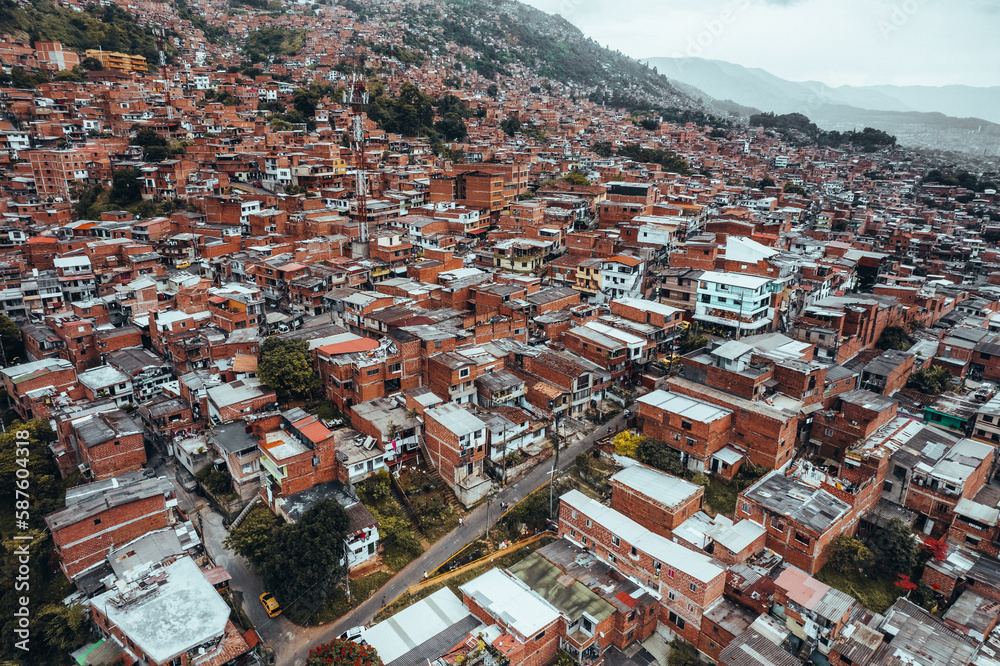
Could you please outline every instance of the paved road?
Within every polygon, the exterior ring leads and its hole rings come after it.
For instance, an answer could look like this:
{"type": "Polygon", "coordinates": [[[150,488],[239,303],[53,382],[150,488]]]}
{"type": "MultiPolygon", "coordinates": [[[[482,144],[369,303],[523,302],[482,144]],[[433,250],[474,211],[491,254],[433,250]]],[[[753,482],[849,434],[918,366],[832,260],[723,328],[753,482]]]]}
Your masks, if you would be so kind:
{"type": "MultiPolygon", "coordinates": [[[[310,648],[335,638],[349,628],[368,624],[381,608],[383,596],[387,604],[423,578],[423,574],[434,570],[485,532],[487,519],[487,507],[484,503],[464,519],[464,524],[433,544],[428,550],[395,576],[368,600],[356,608],[352,613],[333,624],[320,627],[299,627],[280,616],[271,620],[267,616],[257,599],[262,592],[259,578],[245,559],[226,550],[222,545],[226,533],[221,516],[207,509],[202,512],[205,545],[215,561],[226,568],[232,577],[231,588],[243,593],[243,606],[263,639],[276,651],[276,666],[304,666],[310,648]]],[[[532,470],[520,480],[501,491],[489,508],[490,525],[494,524],[499,516],[498,501],[514,504],[547,481],[553,465],[547,461],[532,470]]],[[[572,465],[577,455],[591,450],[596,440],[606,435],[608,425],[612,430],[623,425],[623,413],[580,441],[561,450],[559,454],[559,468],[562,472],[572,465]]]]}

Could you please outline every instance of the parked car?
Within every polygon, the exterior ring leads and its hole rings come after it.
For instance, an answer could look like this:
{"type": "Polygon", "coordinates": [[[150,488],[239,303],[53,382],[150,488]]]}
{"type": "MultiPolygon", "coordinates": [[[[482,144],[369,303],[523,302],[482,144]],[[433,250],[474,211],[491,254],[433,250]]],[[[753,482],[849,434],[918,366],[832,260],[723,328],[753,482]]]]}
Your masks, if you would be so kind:
{"type": "Polygon", "coordinates": [[[181,488],[188,492],[196,492],[198,488],[197,482],[193,475],[186,469],[181,466],[177,471],[175,476],[177,481],[181,488]]]}
{"type": "Polygon", "coordinates": [[[367,642],[363,638],[366,628],[362,626],[358,626],[347,630],[338,637],[338,639],[351,641],[363,645],[367,645],[367,642]]]}
{"type": "Polygon", "coordinates": [[[260,600],[265,610],[270,618],[273,618],[281,614],[282,610],[279,604],[275,598],[271,593],[265,592],[260,596],[260,600]]]}

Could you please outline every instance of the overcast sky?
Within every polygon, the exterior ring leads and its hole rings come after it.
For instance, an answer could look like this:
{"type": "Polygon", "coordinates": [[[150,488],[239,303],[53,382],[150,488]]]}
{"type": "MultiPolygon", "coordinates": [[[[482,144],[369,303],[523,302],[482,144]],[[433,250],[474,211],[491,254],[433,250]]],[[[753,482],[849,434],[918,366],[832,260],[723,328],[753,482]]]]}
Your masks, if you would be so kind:
{"type": "Polygon", "coordinates": [[[780,77],[794,81],[817,80],[832,86],[851,84],[944,85],[954,83],[979,86],[1000,85],[1000,39],[995,38],[1000,24],[1000,0],[645,0],[521,0],[544,11],[561,14],[598,42],[637,58],[695,56],[762,68],[780,77]]]}

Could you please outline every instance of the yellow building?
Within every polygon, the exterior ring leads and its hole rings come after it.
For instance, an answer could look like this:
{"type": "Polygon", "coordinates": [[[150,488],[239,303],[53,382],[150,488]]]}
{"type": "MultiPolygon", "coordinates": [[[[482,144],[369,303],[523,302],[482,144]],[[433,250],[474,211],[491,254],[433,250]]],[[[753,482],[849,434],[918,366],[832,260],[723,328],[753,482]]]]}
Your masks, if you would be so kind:
{"type": "Polygon", "coordinates": [[[143,56],[123,54],[123,53],[99,50],[89,49],[85,53],[86,57],[93,58],[100,62],[103,67],[107,70],[111,70],[125,72],[137,71],[138,72],[147,72],[147,66],[146,60],[143,56]]]}

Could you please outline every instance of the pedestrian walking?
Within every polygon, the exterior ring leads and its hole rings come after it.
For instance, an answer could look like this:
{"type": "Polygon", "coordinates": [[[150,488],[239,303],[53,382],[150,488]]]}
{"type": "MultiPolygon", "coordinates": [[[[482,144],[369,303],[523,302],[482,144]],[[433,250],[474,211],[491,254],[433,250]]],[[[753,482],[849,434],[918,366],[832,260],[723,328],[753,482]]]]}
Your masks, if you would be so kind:
{"type": "Polygon", "coordinates": [[[381,603],[381,607],[384,608],[386,605],[386,597],[383,595],[381,603]]]}
{"type": "Polygon", "coordinates": [[[461,518],[459,518],[459,525],[457,525],[461,528],[463,525],[463,519],[461,518]]]}

